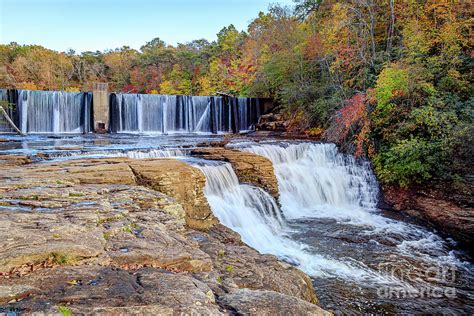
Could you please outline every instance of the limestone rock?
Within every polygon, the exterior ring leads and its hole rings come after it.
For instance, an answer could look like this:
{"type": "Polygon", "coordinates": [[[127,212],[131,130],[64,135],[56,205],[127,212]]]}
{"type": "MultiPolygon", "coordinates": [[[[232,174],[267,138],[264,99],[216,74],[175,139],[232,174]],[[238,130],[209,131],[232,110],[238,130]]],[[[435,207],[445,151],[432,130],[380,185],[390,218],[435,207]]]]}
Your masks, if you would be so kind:
{"type": "Polygon", "coordinates": [[[197,229],[208,229],[217,222],[212,212],[204,195],[203,191],[205,184],[205,178],[201,171],[183,162],[173,159],[163,159],[159,160],[139,160],[130,162],[130,165],[134,172],[137,178],[138,184],[147,186],[172,197],[182,204],[186,212],[186,222],[189,227],[197,229]]]}
{"type": "Polygon", "coordinates": [[[233,168],[241,183],[248,183],[254,185],[263,189],[272,195],[276,200],[279,196],[278,189],[278,183],[274,171],[272,162],[266,158],[255,154],[224,148],[198,148],[191,151],[191,155],[210,160],[214,160],[225,161],[231,163],[233,168]]]}

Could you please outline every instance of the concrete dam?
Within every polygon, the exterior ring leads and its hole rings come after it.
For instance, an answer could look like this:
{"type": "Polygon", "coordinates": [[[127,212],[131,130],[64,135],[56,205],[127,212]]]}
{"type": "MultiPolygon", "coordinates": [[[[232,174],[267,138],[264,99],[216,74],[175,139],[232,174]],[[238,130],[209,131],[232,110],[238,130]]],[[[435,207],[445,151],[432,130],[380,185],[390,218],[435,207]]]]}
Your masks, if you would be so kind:
{"type": "MultiPolygon", "coordinates": [[[[77,92],[0,89],[0,100],[10,105],[6,109],[7,114],[22,134],[83,134],[93,132],[126,133],[143,134],[190,134],[197,133],[210,134],[239,133],[253,130],[261,115],[271,110],[272,104],[267,100],[256,98],[221,96],[190,96],[170,95],[107,93],[107,84],[97,84],[93,92],[77,92]]],[[[0,133],[12,133],[16,130],[4,120],[0,120],[0,133]]]]}

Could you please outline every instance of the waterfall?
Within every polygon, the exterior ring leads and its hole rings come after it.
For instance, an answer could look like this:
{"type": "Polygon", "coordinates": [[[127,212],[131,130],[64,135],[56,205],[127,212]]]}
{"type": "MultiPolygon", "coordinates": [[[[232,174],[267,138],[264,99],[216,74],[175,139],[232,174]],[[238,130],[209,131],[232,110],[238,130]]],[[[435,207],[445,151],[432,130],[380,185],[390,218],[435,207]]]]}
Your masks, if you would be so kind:
{"type": "Polygon", "coordinates": [[[270,195],[261,189],[253,186],[239,184],[238,178],[229,163],[213,162],[209,161],[204,164],[195,164],[206,176],[206,184],[204,192],[213,212],[223,224],[237,232],[241,235],[243,240],[248,244],[263,252],[272,253],[274,249],[275,239],[282,230],[283,222],[277,203],[270,195]]]}
{"type": "Polygon", "coordinates": [[[291,230],[287,227],[276,202],[270,195],[261,189],[252,186],[240,184],[236,175],[229,163],[208,162],[191,163],[200,169],[206,176],[205,195],[215,216],[219,218],[222,224],[239,233],[244,242],[263,253],[273,254],[290,263],[299,267],[304,271],[313,276],[332,276],[336,275],[352,279],[361,279],[384,283],[393,281],[374,272],[348,262],[338,261],[319,254],[311,253],[308,246],[293,240],[288,236],[291,230]]]}
{"type": "Polygon", "coordinates": [[[232,113],[231,104],[225,103],[223,97],[196,96],[155,95],[147,94],[113,94],[111,100],[111,131],[121,133],[160,133],[164,134],[177,133],[229,133],[232,129],[232,121],[236,120],[238,130],[246,131],[251,130],[259,118],[261,111],[258,99],[244,98],[236,98],[238,110],[236,118],[232,113]]]}
{"type": "Polygon", "coordinates": [[[338,152],[337,147],[333,144],[319,144],[309,143],[291,144],[285,143],[280,146],[268,144],[250,146],[242,149],[270,159],[273,163],[281,196],[280,201],[286,217],[290,218],[335,216],[333,214],[339,214],[339,220],[349,220],[354,223],[373,224],[374,218],[366,213],[375,209],[377,203],[378,187],[374,176],[367,162],[358,162],[351,156],[347,156],[338,152]],[[335,207],[339,212],[334,212],[335,207]]]}
{"type": "Polygon", "coordinates": [[[272,142],[260,144],[252,142],[230,144],[230,146],[266,157],[272,161],[279,186],[281,211],[282,215],[277,221],[272,213],[262,210],[262,205],[268,205],[259,200],[254,188],[239,183],[229,164],[200,166],[207,178],[205,194],[215,215],[228,227],[240,233],[244,242],[264,253],[274,254],[298,267],[315,278],[336,279],[354,282],[375,292],[375,284],[384,285],[391,284],[411,290],[414,284],[377,268],[377,264],[403,264],[408,257],[421,266],[437,266],[448,262],[462,267],[462,262],[452,255],[446,242],[436,234],[421,227],[383,216],[376,207],[378,191],[377,183],[368,163],[340,153],[334,144],[272,142]],[[354,240],[347,244],[344,240],[354,240]]]}
{"type": "Polygon", "coordinates": [[[91,131],[92,126],[91,122],[92,118],[92,97],[90,93],[50,91],[41,91],[19,90],[17,105],[19,127],[23,133],[86,133],[91,131]]]}

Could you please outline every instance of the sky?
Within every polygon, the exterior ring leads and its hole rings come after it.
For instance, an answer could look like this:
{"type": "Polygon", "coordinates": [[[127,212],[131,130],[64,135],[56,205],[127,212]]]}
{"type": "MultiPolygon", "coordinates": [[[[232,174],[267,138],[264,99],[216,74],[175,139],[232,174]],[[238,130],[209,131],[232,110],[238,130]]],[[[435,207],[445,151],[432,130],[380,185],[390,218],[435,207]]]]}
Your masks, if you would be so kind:
{"type": "Polygon", "coordinates": [[[38,44],[58,51],[75,50],[76,52],[112,49],[126,45],[138,49],[144,44],[158,36],[168,44],[184,43],[196,39],[216,40],[218,31],[229,24],[233,24],[240,30],[246,30],[250,21],[257,16],[259,11],[267,11],[269,5],[276,3],[284,5],[291,5],[293,0],[149,0],[0,0],[0,44],[6,44],[14,41],[20,44],[38,44]]]}

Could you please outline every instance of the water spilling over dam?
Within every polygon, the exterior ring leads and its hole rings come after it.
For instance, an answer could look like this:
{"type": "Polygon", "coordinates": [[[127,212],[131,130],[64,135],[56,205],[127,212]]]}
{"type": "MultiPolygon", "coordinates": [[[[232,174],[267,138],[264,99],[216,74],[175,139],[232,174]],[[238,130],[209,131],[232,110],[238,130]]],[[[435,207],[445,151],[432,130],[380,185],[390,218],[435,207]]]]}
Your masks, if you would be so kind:
{"type": "Polygon", "coordinates": [[[111,128],[112,132],[131,133],[160,133],[164,134],[175,133],[226,133],[234,131],[248,131],[256,124],[261,114],[261,107],[258,99],[250,98],[238,98],[225,102],[224,97],[193,96],[157,95],[133,94],[111,94],[111,128]]]}
{"type": "Polygon", "coordinates": [[[92,132],[92,95],[89,93],[53,91],[42,91],[20,90],[18,92],[16,117],[19,129],[25,134],[32,133],[51,133],[55,134],[66,133],[74,133],[76,134],[92,132]]]}
{"type": "MultiPolygon", "coordinates": [[[[188,96],[145,94],[120,94],[112,93],[103,95],[109,102],[93,97],[93,93],[85,92],[43,91],[21,90],[8,90],[2,89],[0,93],[0,100],[6,101],[11,104],[7,107],[8,115],[23,134],[86,134],[95,130],[95,119],[104,119],[104,111],[107,122],[100,122],[102,132],[145,134],[185,134],[200,133],[208,134],[237,133],[252,130],[264,111],[263,105],[258,98],[241,98],[213,96],[188,96]],[[96,118],[96,114],[101,117],[96,118]]],[[[14,131],[2,118],[0,125],[0,133],[10,133],[14,131]]]]}

